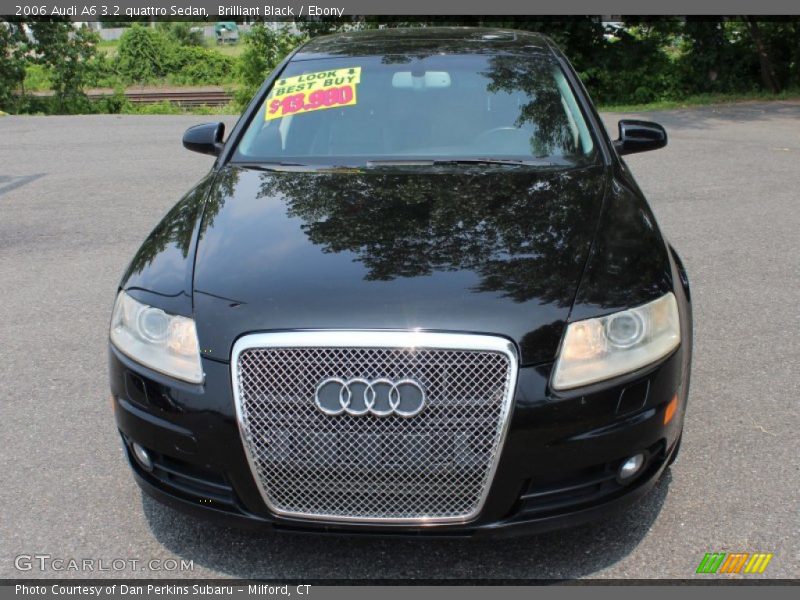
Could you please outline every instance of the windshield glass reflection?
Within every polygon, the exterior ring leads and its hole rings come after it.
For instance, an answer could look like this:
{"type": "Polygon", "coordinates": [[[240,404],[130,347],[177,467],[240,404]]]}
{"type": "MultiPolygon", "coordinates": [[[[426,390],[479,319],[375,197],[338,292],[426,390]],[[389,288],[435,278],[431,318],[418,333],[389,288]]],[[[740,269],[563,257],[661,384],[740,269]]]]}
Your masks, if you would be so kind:
{"type": "Polygon", "coordinates": [[[571,165],[592,162],[594,144],[574,96],[558,63],[549,56],[432,54],[417,53],[298,61],[288,65],[272,88],[245,133],[233,160],[241,162],[263,161],[361,165],[367,160],[412,159],[504,158],[534,161],[541,165],[560,164],[571,165]]]}

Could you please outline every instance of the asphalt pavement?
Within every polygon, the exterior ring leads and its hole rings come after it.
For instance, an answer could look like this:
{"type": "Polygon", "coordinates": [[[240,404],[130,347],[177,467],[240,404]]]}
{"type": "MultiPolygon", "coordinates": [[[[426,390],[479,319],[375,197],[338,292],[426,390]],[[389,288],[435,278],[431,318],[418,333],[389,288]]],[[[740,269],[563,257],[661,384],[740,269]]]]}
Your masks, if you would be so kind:
{"type": "MultiPolygon", "coordinates": [[[[800,571],[800,409],[800,103],[777,102],[700,108],[639,115],[663,123],[671,139],[666,149],[631,157],[627,160],[655,211],[660,226],[684,259],[692,284],[695,321],[695,350],[690,400],[681,456],[653,492],[626,513],[572,530],[502,541],[344,539],[243,532],[184,516],[141,495],[124,462],[108,398],[106,351],[108,321],[117,283],[137,247],[167,209],[210,168],[212,159],[182,150],[180,139],[185,127],[214,118],[189,116],[0,117],[0,530],[0,578],[85,576],[330,578],[691,578],[705,552],[770,552],[775,555],[763,577],[797,578],[800,571]],[[33,553],[63,559],[102,559],[108,571],[18,570],[33,553]],[[191,571],[141,570],[152,559],[192,561],[191,571]],[[127,561],[120,571],[110,567],[113,558],[127,561]]],[[[603,115],[613,134],[618,114],[603,115]]]]}

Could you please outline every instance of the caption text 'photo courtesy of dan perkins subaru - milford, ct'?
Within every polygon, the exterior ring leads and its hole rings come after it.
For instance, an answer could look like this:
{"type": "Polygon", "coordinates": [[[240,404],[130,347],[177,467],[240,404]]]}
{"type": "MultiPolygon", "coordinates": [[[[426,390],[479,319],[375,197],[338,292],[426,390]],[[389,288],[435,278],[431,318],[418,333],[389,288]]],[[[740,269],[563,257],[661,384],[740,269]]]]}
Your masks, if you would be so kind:
{"type": "Polygon", "coordinates": [[[137,483],[158,500],[200,515],[256,527],[341,534],[494,535],[547,530],[592,520],[642,498],[675,459],[679,450],[689,387],[692,325],[688,279],[676,250],[665,240],[622,155],[664,147],[668,138],[662,126],[646,121],[620,120],[618,139],[611,141],[574,70],[559,49],[544,36],[496,29],[427,28],[368,31],[315,38],[291,54],[269,77],[226,139],[221,122],[191,127],[182,138],[185,148],[217,157],[211,171],[177,203],[144,242],[121,280],[110,327],[110,380],[117,425],[137,483]]]}

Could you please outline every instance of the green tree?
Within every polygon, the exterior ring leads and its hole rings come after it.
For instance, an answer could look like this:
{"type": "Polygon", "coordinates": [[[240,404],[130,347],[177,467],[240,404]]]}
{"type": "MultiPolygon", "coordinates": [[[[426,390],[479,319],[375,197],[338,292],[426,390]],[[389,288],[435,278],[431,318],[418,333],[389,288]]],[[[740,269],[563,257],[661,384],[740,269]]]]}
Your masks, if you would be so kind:
{"type": "Polygon", "coordinates": [[[28,49],[28,41],[20,23],[16,22],[1,22],[0,27],[0,109],[15,111],[19,105],[20,99],[15,92],[19,91],[24,93],[22,86],[25,78],[26,60],[26,53],[28,49]]]}
{"type": "Polygon", "coordinates": [[[755,55],[760,79],[765,89],[775,92],[788,88],[797,88],[800,84],[800,18],[792,17],[769,19],[762,18],[758,20],[752,17],[746,17],[739,24],[741,29],[746,28],[748,35],[745,39],[749,44],[751,53],[755,55]]]}
{"type": "Polygon", "coordinates": [[[701,93],[719,91],[725,91],[728,82],[732,81],[731,63],[726,60],[728,52],[726,48],[728,38],[722,18],[702,17],[688,17],[683,30],[686,42],[682,59],[682,67],[686,87],[696,93],[701,93]]]}
{"type": "Polygon", "coordinates": [[[759,59],[761,76],[762,82],[765,88],[774,93],[780,92],[781,87],[773,63],[772,53],[768,43],[765,39],[758,21],[751,16],[746,18],[747,24],[759,59]]]}
{"type": "MultiPolygon", "coordinates": [[[[324,17],[317,19],[301,18],[297,20],[295,24],[296,28],[306,36],[312,38],[321,35],[326,35],[338,32],[377,28],[379,24],[386,23],[387,19],[391,21],[392,17],[382,17],[379,22],[377,17],[347,16],[342,18],[330,17],[324,17]]],[[[411,26],[413,22],[406,25],[411,26]]]]}
{"type": "Polygon", "coordinates": [[[132,26],[121,36],[118,51],[118,66],[120,74],[126,81],[141,83],[152,81],[164,76],[166,72],[164,64],[167,52],[166,38],[161,34],[137,23],[132,26]]]}
{"type": "Polygon", "coordinates": [[[596,100],[603,102],[631,102],[642,103],[667,99],[680,93],[680,76],[678,67],[668,52],[674,51],[672,27],[670,23],[656,22],[626,22],[623,27],[614,28],[604,36],[606,41],[596,65],[587,68],[595,70],[595,78],[586,84],[591,87],[596,100]]]}
{"type": "Polygon", "coordinates": [[[51,86],[54,93],[51,111],[59,113],[76,113],[90,110],[89,102],[84,92],[92,73],[92,62],[96,54],[96,46],[100,38],[85,25],[76,29],[71,22],[66,20],[34,21],[29,24],[35,41],[33,49],[34,60],[49,69],[51,86]]]}
{"type": "Polygon", "coordinates": [[[245,49],[240,57],[238,73],[241,86],[235,97],[236,102],[242,109],[247,105],[272,69],[276,67],[284,57],[298,45],[304,42],[307,38],[306,34],[294,34],[286,28],[274,30],[261,23],[255,23],[244,39],[245,49]]]}
{"type": "Polygon", "coordinates": [[[549,36],[564,51],[595,100],[602,103],[624,103],[679,99],[692,94],[716,92],[739,93],[762,89],[774,92],[800,86],[800,17],[769,18],[681,17],[628,17],[620,23],[606,23],[596,16],[578,16],[567,19],[542,17],[507,19],[500,17],[472,17],[456,21],[446,17],[431,17],[425,21],[399,17],[353,17],[349,19],[320,19],[300,21],[295,25],[309,37],[334,33],[385,27],[479,26],[539,32],[549,36]]]}

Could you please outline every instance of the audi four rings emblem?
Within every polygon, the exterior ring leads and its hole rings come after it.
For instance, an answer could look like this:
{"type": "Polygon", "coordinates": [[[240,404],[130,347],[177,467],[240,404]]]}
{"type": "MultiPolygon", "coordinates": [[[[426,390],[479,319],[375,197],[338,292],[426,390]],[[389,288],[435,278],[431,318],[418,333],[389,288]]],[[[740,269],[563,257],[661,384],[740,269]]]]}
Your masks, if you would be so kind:
{"type": "Polygon", "coordinates": [[[417,381],[407,378],[400,379],[396,381],[386,378],[371,379],[355,378],[346,379],[331,377],[319,382],[315,394],[315,403],[318,409],[328,415],[335,416],[344,413],[354,416],[361,416],[369,413],[378,416],[398,415],[404,417],[412,417],[420,413],[425,406],[426,396],[424,389],[417,381]]]}

